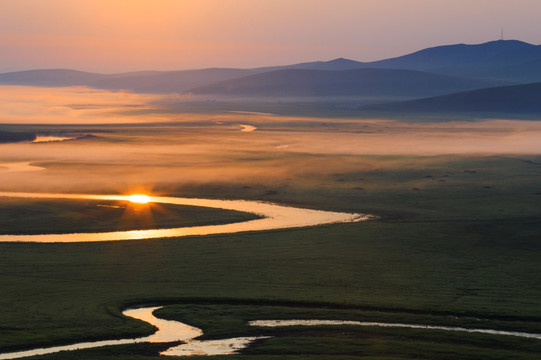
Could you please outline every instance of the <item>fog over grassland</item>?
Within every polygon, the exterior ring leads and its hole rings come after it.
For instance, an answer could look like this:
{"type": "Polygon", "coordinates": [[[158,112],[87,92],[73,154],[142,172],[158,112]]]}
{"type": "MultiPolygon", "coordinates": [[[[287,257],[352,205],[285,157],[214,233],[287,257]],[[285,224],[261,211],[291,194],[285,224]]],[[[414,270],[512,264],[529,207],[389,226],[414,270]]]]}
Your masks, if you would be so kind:
{"type": "MultiPolygon", "coordinates": [[[[183,98],[176,95],[159,96],[97,90],[82,87],[62,88],[0,87],[0,119],[5,123],[22,125],[1,126],[17,131],[32,131],[55,135],[67,131],[96,136],[86,139],[36,144],[23,142],[0,145],[0,172],[3,180],[0,186],[2,191],[125,192],[139,186],[150,190],[158,184],[206,184],[215,182],[241,184],[251,181],[285,186],[294,181],[317,184],[320,176],[349,171],[384,168],[393,164],[391,160],[379,161],[369,158],[352,158],[357,155],[393,156],[398,155],[541,154],[541,124],[537,122],[512,120],[450,121],[436,123],[408,122],[380,119],[357,120],[278,116],[270,114],[235,113],[209,114],[181,114],[167,108],[183,98]],[[36,170],[18,171],[10,167],[17,162],[30,162],[36,170]],[[255,131],[242,131],[242,124],[254,125],[255,131]]],[[[429,157],[421,163],[438,161],[429,157]]]]}

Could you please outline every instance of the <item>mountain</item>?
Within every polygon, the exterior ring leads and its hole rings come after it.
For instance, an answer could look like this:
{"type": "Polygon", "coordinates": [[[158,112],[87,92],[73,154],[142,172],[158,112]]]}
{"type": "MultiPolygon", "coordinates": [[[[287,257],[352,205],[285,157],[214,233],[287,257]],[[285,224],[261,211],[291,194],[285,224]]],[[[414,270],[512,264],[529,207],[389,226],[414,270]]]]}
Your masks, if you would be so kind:
{"type": "Polygon", "coordinates": [[[401,56],[372,62],[362,62],[340,58],[325,62],[310,62],[284,66],[255,69],[265,71],[289,69],[334,70],[347,70],[365,68],[396,69],[418,70],[438,73],[477,76],[479,71],[486,72],[493,69],[522,64],[541,59],[541,45],[535,45],[516,40],[499,40],[478,44],[459,44],[438,46],[425,49],[401,56]]]}
{"type": "Polygon", "coordinates": [[[49,87],[62,86],[68,86],[85,85],[89,83],[106,77],[108,75],[65,69],[44,69],[42,70],[32,70],[0,74],[0,84],[15,85],[51,86],[49,87]]]}
{"type": "Polygon", "coordinates": [[[282,66],[266,67],[251,69],[218,68],[172,71],[143,71],[127,73],[109,74],[102,74],[63,69],[34,70],[6,73],[0,74],[0,84],[15,85],[48,86],[88,86],[96,88],[111,90],[127,90],[145,93],[163,93],[184,92],[189,89],[253,74],[282,69],[297,69],[332,70],[346,70],[360,67],[362,63],[355,61],[341,58],[329,61],[321,61],[282,66]]]}
{"type": "Polygon", "coordinates": [[[46,86],[68,86],[81,85],[110,90],[127,90],[146,93],[160,93],[185,92],[190,89],[195,93],[225,93],[243,95],[253,89],[256,95],[261,94],[309,96],[347,95],[407,93],[411,96],[427,95],[426,90],[435,89],[433,95],[488,86],[504,85],[504,81],[526,83],[541,80],[541,47],[516,40],[500,40],[474,45],[457,44],[433,47],[395,58],[371,62],[362,62],[341,58],[328,61],[305,62],[297,64],[249,69],[237,69],[217,68],[175,71],[148,71],[114,74],[101,74],[64,69],[34,70],[0,74],[0,84],[46,86]],[[470,77],[465,79],[441,80],[448,85],[436,86],[434,77],[430,78],[425,74],[427,85],[417,76],[395,73],[398,77],[394,82],[382,73],[375,73],[376,69],[395,70],[411,70],[470,77]],[[232,89],[223,89],[224,81],[231,81],[232,89]],[[473,83],[472,77],[484,78],[486,82],[473,83]],[[355,71],[365,69],[365,73],[342,73],[346,71],[355,71]],[[333,75],[316,71],[341,72],[333,75]],[[391,84],[397,87],[396,91],[390,88],[391,84]],[[371,93],[367,89],[368,83],[372,88],[371,93]],[[283,86],[290,86],[291,90],[285,90],[283,86]],[[294,71],[298,72],[283,73],[278,71],[294,71]],[[411,85],[404,84],[408,81],[413,81],[411,85]],[[255,81],[262,81],[258,86],[255,81]],[[245,78],[259,75],[261,77],[245,78]],[[276,75],[276,79],[268,79],[276,75]],[[353,76],[348,80],[347,75],[353,76]],[[352,83],[360,80],[359,84],[352,83]],[[288,76],[294,77],[288,80],[288,76]]]}
{"type": "Polygon", "coordinates": [[[138,92],[161,93],[183,92],[194,87],[201,86],[250,74],[254,72],[253,70],[235,69],[214,69],[210,69],[175,71],[146,71],[112,74],[102,74],[63,69],[33,70],[0,74],[0,84],[15,85],[48,86],[52,87],[59,86],[88,86],[101,89],[116,90],[129,90],[138,92]]]}
{"type": "Polygon", "coordinates": [[[328,61],[324,61],[308,62],[289,65],[282,66],[278,66],[264,67],[253,69],[257,73],[272,71],[277,70],[296,69],[317,70],[326,70],[333,71],[348,70],[357,69],[365,67],[365,63],[353,60],[342,58],[338,58],[328,61]]]}
{"type": "Polygon", "coordinates": [[[284,97],[295,96],[299,97],[320,96],[393,96],[416,97],[448,93],[491,86],[502,85],[501,81],[484,80],[427,73],[418,71],[383,69],[362,69],[339,71],[332,71],[293,69],[266,72],[221,82],[207,86],[191,89],[190,92],[197,95],[259,96],[273,96],[284,97]]]}
{"type": "Polygon", "coordinates": [[[403,112],[422,113],[493,113],[516,114],[541,114],[541,82],[528,84],[489,88],[421,99],[387,104],[371,105],[363,106],[360,110],[370,111],[403,112]]]}
{"type": "Polygon", "coordinates": [[[209,69],[193,70],[158,72],[148,75],[134,74],[110,76],[85,84],[96,88],[112,90],[131,90],[136,92],[149,93],[179,93],[184,92],[192,88],[206,85],[243,76],[254,73],[254,70],[218,68],[211,68],[209,69]]]}
{"type": "Polygon", "coordinates": [[[471,74],[475,71],[485,71],[489,69],[519,64],[538,59],[541,59],[541,46],[538,46],[515,40],[499,40],[481,44],[471,45],[461,44],[441,46],[429,48],[406,55],[389,59],[372,62],[364,63],[363,67],[406,69],[428,71],[440,73],[455,74],[471,74]]]}

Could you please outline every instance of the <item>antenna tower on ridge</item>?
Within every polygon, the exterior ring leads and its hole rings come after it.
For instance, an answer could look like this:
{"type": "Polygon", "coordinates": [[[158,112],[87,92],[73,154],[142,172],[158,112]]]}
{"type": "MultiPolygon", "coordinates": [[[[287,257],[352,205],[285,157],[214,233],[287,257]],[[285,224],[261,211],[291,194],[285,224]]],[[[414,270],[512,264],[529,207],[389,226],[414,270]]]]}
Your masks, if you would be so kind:
{"type": "Polygon", "coordinates": [[[504,38],[504,31],[502,27],[501,31],[501,35],[500,40],[502,40],[503,42],[504,38]]]}

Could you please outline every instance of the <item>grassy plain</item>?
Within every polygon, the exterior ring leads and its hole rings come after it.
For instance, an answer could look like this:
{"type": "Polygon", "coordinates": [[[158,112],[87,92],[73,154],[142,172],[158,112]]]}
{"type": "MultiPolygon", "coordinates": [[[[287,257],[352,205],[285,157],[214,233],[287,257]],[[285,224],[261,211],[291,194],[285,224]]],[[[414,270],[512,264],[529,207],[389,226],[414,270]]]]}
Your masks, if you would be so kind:
{"type": "Polygon", "coordinates": [[[38,200],[3,197],[0,206],[0,227],[2,234],[54,234],[85,232],[98,232],[180,227],[230,223],[251,220],[258,217],[252,214],[201,207],[150,203],[144,204],[125,201],[53,200],[38,200]]]}
{"type": "MultiPolygon", "coordinates": [[[[122,306],[139,303],[184,303],[163,309],[163,314],[202,327],[210,338],[262,331],[247,329],[243,320],[254,318],[332,318],[484,327],[541,333],[541,297],[539,260],[541,253],[541,156],[511,149],[506,125],[475,123],[447,127],[392,123],[313,121],[242,115],[234,124],[230,117],[208,117],[207,122],[132,126],[110,126],[96,138],[56,144],[13,144],[5,146],[1,160],[30,160],[46,169],[33,172],[32,180],[18,173],[3,173],[2,191],[128,192],[142,189],[159,195],[257,199],[298,206],[378,215],[378,219],[366,222],[243,234],[102,243],[42,244],[24,243],[0,243],[0,307],[9,310],[0,313],[0,352],[44,345],[68,343],[84,340],[142,335],[151,331],[147,325],[120,316],[122,306]],[[437,151],[443,142],[476,143],[476,151],[461,153],[437,151]],[[237,123],[250,123],[260,127],[254,132],[240,133],[237,123]],[[411,147],[416,141],[426,144],[422,150],[411,147]],[[370,146],[383,139],[389,140],[379,148],[370,146]]],[[[410,330],[342,327],[314,329],[299,328],[269,331],[277,337],[256,343],[242,357],[231,356],[227,359],[534,359],[541,355],[539,340],[410,330]]],[[[46,359],[155,359],[162,346],[142,344],[42,356],[46,359]]]]}

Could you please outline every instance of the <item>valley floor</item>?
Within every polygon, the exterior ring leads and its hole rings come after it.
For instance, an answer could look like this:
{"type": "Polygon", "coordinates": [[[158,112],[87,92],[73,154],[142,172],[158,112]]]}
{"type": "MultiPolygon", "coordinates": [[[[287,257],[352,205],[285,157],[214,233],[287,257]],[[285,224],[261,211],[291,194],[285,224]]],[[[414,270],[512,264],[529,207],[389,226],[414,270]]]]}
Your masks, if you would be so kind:
{"type": "MultiPolygon", "coordinates": [[[[47,244],[25,243],[0,243],[0,328],[0,352],[97,339],[143,336],[153,331],[148,325],[120,315],[125,306],[138,303],[168,304],[159,314],[202,328],[208,338],[272,333],[273,338],[259,341],[235,359],[537,359],[541,353],[540,340],[477,334],[452,334],[415,329],[331,328],[247,330],[247,320],[270,318],[309,318],[418,323],[489,328],[541,333],[540,281],[541,231],[541,151],[537,141],[541,128],[534,122],[493,121],[448,123],[405,123],[382,120],[297,119],[260,114],[195,115],[179,122],[130,125],[31,125],[3,126],[10,131],[80,131],[96,137],[53,143],[17,143],[0,145],[0,163],[29,162],[43,169],[30,172],[9,171],[0,167],[0,191],[145,194],[188,197],[261,200],[306,208],[378,215],[371,221],[304,228],[196,237],[97,243],[47,244]],[[256,130],[242,133],[240,124],[255,126],[256,130]]],[[[136,344],[38,357],[44,359],[154,359],[168,344],[136,344]]],[[[76,210],[83,223],[89,211],[87,205],[43,201],[36,207],[20,202],[16,211],[46,212],[66,225],[76,210]]],[[[171,208],[163,222],[172,223],[182,212],[171,208]]],[[[19,216],[10,228],[26,227],[26,220],[19,216]]],[[[10,205],[2,201],[3,212],[10,205]]]]}

